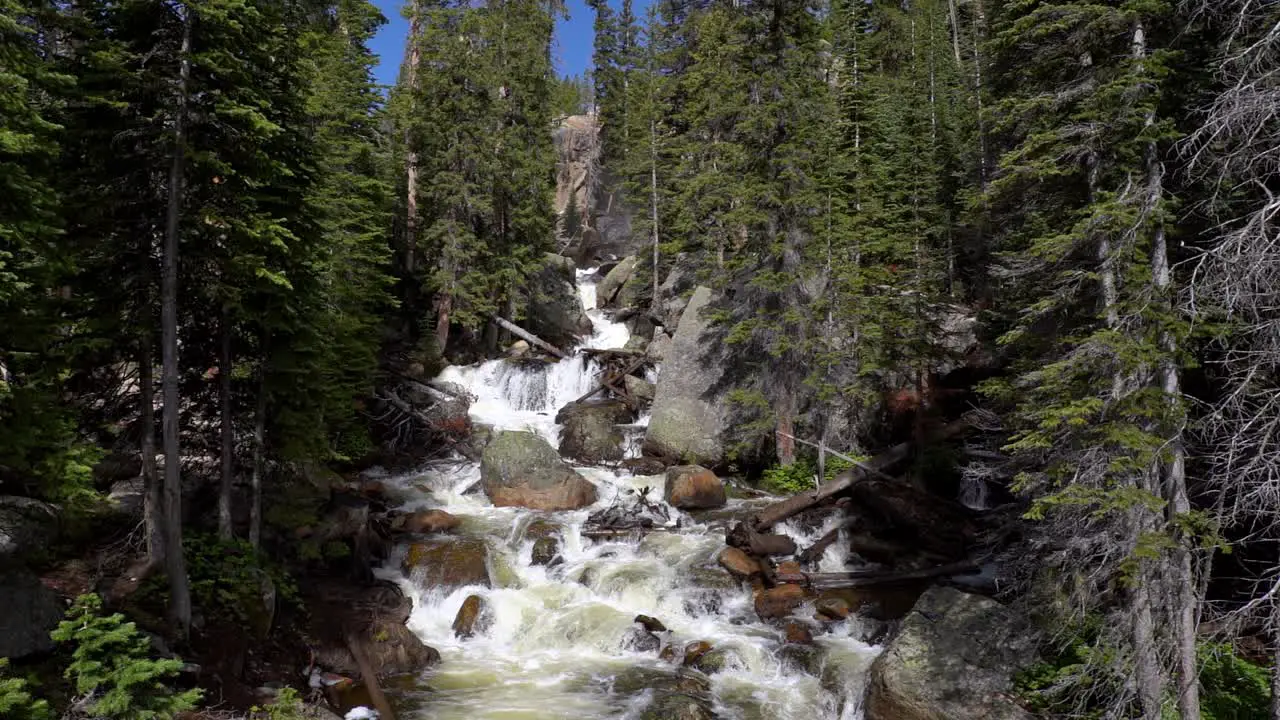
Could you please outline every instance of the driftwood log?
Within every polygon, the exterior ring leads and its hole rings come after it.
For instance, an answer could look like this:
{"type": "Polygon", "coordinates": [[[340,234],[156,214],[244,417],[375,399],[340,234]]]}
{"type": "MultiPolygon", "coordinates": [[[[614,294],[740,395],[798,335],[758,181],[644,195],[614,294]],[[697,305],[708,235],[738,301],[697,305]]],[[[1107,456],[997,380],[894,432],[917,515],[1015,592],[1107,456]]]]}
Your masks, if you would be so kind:
{"type": "Polygon", "coordinates": [[[902,583],[959,575],[972,574],[979,570],[979,566],[970,560],[925,569],[901,571],[867,570],[830,573],[776,573],[776,582],[801,584],[818,589],[835,589],[864,587],[902,583]]]}

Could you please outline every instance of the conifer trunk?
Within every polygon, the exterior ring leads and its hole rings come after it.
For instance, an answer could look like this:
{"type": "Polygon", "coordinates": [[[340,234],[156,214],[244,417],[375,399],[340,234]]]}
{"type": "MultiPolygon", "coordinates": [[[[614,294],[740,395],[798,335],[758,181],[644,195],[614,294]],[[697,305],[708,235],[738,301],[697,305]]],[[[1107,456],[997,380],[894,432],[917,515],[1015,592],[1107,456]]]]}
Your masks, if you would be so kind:
{"type": "MultiPolygon", "coordinates": [[[[419,160],[416,150],[412,145],[412,136],[407,128],[405,132],[406,156],[406,166],[405,267],[412,286],[416,265],[416,248],[418,229],[418,186],[419,160]]],[[[417,0],[411,3],[411,15],[408,41],[405,83],[410,95],[410,114],[416,104],[417,77],[421,54],[418,37],[420,31],[421,16],[417,0]]]]}
{"type": "MultiPolygon", "coordinates": [[[[1178,707],[1181,720],[1201,720],[1196,647],[1198,599],[1188,539],[1177,533],[1166,569],[1173,591],[1171,600],[1178,707]]],[[[1171,415],[1180,422],[1169,442],[1167,461],[1163,462],[1163,496],[1166,501],[1167,523],[1171,529],[1178,528],[1178,520],[1191,511],[1186,484],[1185,455],[1180,424],[1182,396],[1179,371],[1176,362],[1177,340],[1165,329],[1160,336],[1162,355],[1159,367],[1160,384],[1171,415]]],[[[1145,169],[1148,180],[1145,212],[1155,216],[1152,253],[1152,280],[1156,295],[1172,309],[1169,299],[1172,283],[1165,226],[1159,215],[1163,197],[1163,168],[1157,144],[1149,141],[1145,150],[1145,169]]],[[[1135,25],[1133,39],[1134,60],[1141,66],[1147,59],[1144,25],[1140,22],[1135,25]]],[[[1146,128],[1155,123],[1154,113],[1149,113],[1145,120],[1146,128]]]]}
{"type": "Polygon", "coordinates": [[[220,483],[218,505],[219,537],[225,540],[231,540],[234,536],[231,505],[232,499],[234,439],[233,426],[231,389],[232,354],[229,312],[224,308],[222,315],[220,336],[219,383],[221,461],[220,483]]]}
{"type": "MultiPolygon", "coordinates": [[[[156,464],[155,419],[154,399],[155,393],[154,365],[151,329],[147,328],[140,336],[139,367],[141,441],[140,445],[142,473],[144,492],[144,525],[147,543],[148,561],[154,567],[158,567],[165,559],[165,540],[163,524],[163,491],[156,464]]],[[[143,306],[150,307],[149,298],[143,306]]]]}
{"type": "Polygon", "coordinates": [[[248,538],[251,546],[255,548],[260,546],[262,518],[262,484],[264,472],[265,440],[265,428],[267,405],[267,375],[265,366],[259,370],[259,384],[255,412],[254,440],[251,479],[251,494],[248,538]]]}
{"type": "Polygon", "coordinates": [[[163,425],[164,473],[164,524],[166,539],[166,569],[170,591],[169,614],[180,636],[184,638],[189,634],[191,619],[191,601],[183,553],[182,530],[181,463],[179,428],[180,412],[179,382],[178,313],[179,234],[185,179],[186,119],[191,68],[190,63],[192,24],[191,9],[183,3],[175,6],[183,27],[179,61],[180,65],[169,178],[161,289],[163,425]]]}
{"type": "MultiPolygon", "coordinates": [[[[659,265],[659,224],[657,178],[657,152],[656,119],[651,116],[649,125],[650,135],[650,186],[651,228],[653,279],[653,307],[656,308],[659,301],[659,282],[660,278],[659,265]]],[[[651,111],[657,112],[653,106],[651,97],[650,105],[651,111]]]]}

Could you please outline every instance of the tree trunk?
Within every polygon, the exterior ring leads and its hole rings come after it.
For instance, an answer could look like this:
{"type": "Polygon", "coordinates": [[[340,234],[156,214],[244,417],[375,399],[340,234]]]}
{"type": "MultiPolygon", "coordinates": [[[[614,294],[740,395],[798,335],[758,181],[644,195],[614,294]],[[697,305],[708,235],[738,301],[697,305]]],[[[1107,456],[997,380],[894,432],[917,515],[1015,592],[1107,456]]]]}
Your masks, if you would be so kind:
{"type": "Polygon", "coordinates": [[[776,410],[776,429],[777,461],[784,467],[791,466],[795,461],[794,422],[794,395],[788,390],[784,390],[784,394],[778,403],[776,410]]]}
{"type": "Polygon", "coordinates": [[[220,433],[221,447],[221,470],[218,506],[219,536],[224,540],[231,540],[234,536],[232,513],[233,460],[234,446],[234,435],[231,391],[232,355],[231,333],[229,312],[224,308],[221,321],[221,335],[219,369],[220,433]]]}
{"type": "MultiPolygon", "coordinates": [[[[407,129],[405,133],[406,153],[406,165],[405,268],[412,284],[416,266],[416,246],[418,230],[418,186],[419,160],[416,150],[411,144],[412,139],[407,129]]],[[[420,63],[420,51],[418,38],[421,28],[421,17],[417,0],[412,0],[411,5],[411,16],[408,40],[405,83],[410,95],[410,114],[416,104],[417,74],[420,63]]]]}
{"type": "Polygon", "coordinates": [[[180,3],[177,8],[182,24],[177,106],[174,115],[174,128],[169,179],[161,290],[163,427],[164,471],[164,525],[166,537],[166,568],[170,591],[169,613],[181,638],[189,634],[191,618],[191,602],[183,552],[182,531],[181,464],[179,425],[181,408],[179,394],[178,301],[179,235],[184,186],[186,143],[186,117],[190,77],[190,50],[193,18],[189,7],[180,3]]]}
{"type": "Polygon", "coordinates": [[[251,480],[251,491],[249,541],[254,548],[260,547],[262,516],[262,484],[264,471],[265,439],[265,428],[267,405],[267,375],[264,367],[259,370],[259,385],[255,411],[255,418],[253,454],[251,480]]]}
{"type": "MultiPolygon", "coordinates": [[[[657,151],[656,118],[650,117],[650,187],[651,227],[653,287],[653,297],[651,306],[656,309],[659,302],[659,282],[660,278],[659,261],[659,224],[657,178],[657,151]]],[[[650,111],[655,113],[652,96],[650,102],[650,111]]],[[[654,81],[651,77],[650,82],[651,88],[654,81]]]]}
{"type": "MultiPolygon", "coordinates": [[[[139,370],[141,440],[140,444],[142,473],[144,485],[144,522],[149,563],[155,568],[165,561],[165,540],[163,524],[164,511],[162,486],[157,471],[156,456],[154,399],[155,389],[151,328],[146,326],[140,337],[139,370]]],[[[150,308],[150,296],[143,305],[150,308]]]]}

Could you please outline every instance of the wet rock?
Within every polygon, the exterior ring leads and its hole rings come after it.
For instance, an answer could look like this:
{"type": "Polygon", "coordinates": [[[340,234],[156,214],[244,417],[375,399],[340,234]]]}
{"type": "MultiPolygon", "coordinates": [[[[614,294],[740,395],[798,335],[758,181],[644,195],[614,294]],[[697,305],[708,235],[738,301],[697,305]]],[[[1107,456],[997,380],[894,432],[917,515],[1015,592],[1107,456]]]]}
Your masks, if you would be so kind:
{"type": "Polygon", "coordinates": [[[43,585],[37,577],[25,569],[15,567],[6,569],[0,568],[0,652],[0,658],[16,659],[52,650],[55,646],[49,634],[63,618],[63,606],[54,592],[43,585]]]}
{"type": "Polygon", "coordinates": [[[626,469],[636,476],[648,476],[659,475],[665,472],[667,465],[664,461],[658,458],[647,457],[625,459],[622,463],[622,467],[626,469]]]}
{"type": "Polygon", "coordinates": [[[779,651],[779,658],[785,665],[810,675],[819,675],[822,668],[822,653],[820,648],[811,644],[785,644],[779,651]]]}
{"type": "Polygon", "coordinates": [[[310,632],[319,641],[315,651],[316,664],[322,668],[347,677],[360,677],[361,670],[347,646],[347,629],[360,644],[379,678],[420,672],[440,661],[439,652],[423,643],[405,624],[412,609],[412,602],[392,583],[380,583],[372,587],[363,588],[353,594],[348,586],[314,588],[306,604],[312,610],[310,632]],[[359,608],[360,612],[353,615],[352,608],[359,608]]]}
{"type": "Polygon", "coordinates": [[[669,644],[662,648],[659,654],[659,659],[665,662],[674,663],[678,662],[681,658],[680,651],[675,645],[669,644]]]}
{"type": "Polygon", "coordinates": [[[499,433],[484,451],[481,463],[481,474],[484,491],[495,506],[518,506],[541,510],[573,510],[592,504],[597,500],[597,491],[593,484],[572,470],[546,441],[531,432],[504,431],[499,433]]]}
{"type": "Polygon", "coordinates": [[[403,565],[404,571],[422,587],[427,589],[440,588],[450,589],[470,585],[491,586],[488,564],[488,547],[482,539],[467,537],[424,541],[411,545],[403,565]]]}
{"type": "Polygon", "coordinates": [[[624,378],[624,385],[627,392],[633,396],[643,401],[653,401],[655,394],[656,386],[644,379],[633,375],[629,375],[624,378]]]}
{"type": "Polygon", "coordinates": [[[762,571],[761,567],[758,561],[740,549],[732,547],[726,547],[719,555],[717,559],[718,564],[736,578],[748,578],[759,575],[762,571]]]}
{"type": "Polygon", "coordinates": [[[872,665],[866,707],[867,720],[1030,720],[1033,716],[1010,699],[1014,674],[1034,661],[1034,639],[1022,618],[993,600],[946,587],[936,587],[923,594],[902,623],[898,633],[872,665]]]}
{"type": "Polygon", "coordinates": [[[670,522],[669,506],[649,500],[648,495],[651,489],[646,486],[637,491],[627,490],[608,507],[593,513],[588,517],[588,523],[592,528],[602,529],[621,530],[650,528],[670,522]]]}
{"type": "Polygon", "coordinates": [[[709,642],[703,641],[695,641],[689,643],[685,646],[683,660],[683,665],[687,667],[694,666],[702,656],[713,650],[713,646],[709,642]]]}
{"type": "Polygon", "coordinates": [[[820,619],[831,621],[838,621],[846,619],[851,613],[852,609],[847,601],[839,597],[825,596],[827,597],[820,597],[815,604],[816,616],[820,619]]]}
{"type": "Polygon", "coordinates": [[[664,490],[664,499],[673,506],[682,509],[706,509],[722,507],[727,501],[723,484],[715,474],[706,468],[695,465],[670,467],[666,472],[666,480],[664,490]]]}
{"type": "Polygon", "coordinates": [[[515,358],[521,358],[526,356],[530,350],[530,344],[524,340],[518,340],[508,347],[507,352],[508,357],[515,358]]]}
{"type": "Polygon", "coordinates": [[[634,275],[637,264],[637,257],[629,256],[620,261],[615,267],[608,272],[604,279],[599,282],[596,288],[596,308],[614,307],[617,297],[625,285],[634,275]]]}
{"type": "Polygon", "coordinates": [[[404,523],[404,530],[410,533],[419,534],[442,533],[455,529],[460,526],[462,520],[443,510],[433,509],[415,513],[407,517],[404,523]]]}
{"type": "Polygon", "coordinates": [[[803,569],[799,563],[795,561],[784,561],[779,563],[776,569],[777,573],[781,575],[798,575],[802,573],[803,569]]]}
{"type": "Polygon", "coordinates": [[[646,354],[649,341],[643,337],[632,335],[627,341],[623,347],[624,350],[641,355],[646,354]]]}
{"type": "Polygon", "coordinates": [[[818,596],[819,601],[836,599],[842,601],[853,611],[865,616],[884,621],[901,619],[909,612],[925,589],[925,583],[917,583],[892,586],[873,586],[861,588],[824,589],[818,596]]]}
{"type": "Polygon", "coordinates": [[[47,549],[56,535],[58,527],[58,519],[56,509],[52,505],[30,498],[14,496],[0,496],[0,558],[29,555],[47,549]]]}
{"type": "Polygon", "coordinates": [[[734,660],[737,656],[732,652],[725,649],[713,649],[704,653],[689,666],[708,675],[714,674],[725,670],[734,660]]]}
{"type": "Polygon", "coordinates": [[[714,715],[708,706],[708,702],[692,695],[681,693],[658,694],[649,707],[640,714],[640,720],[714,720],[714,715]]]}
{"type": "Polygon", "coordinates": [[[799,621],[791,621],[786,624],[784,628],[785,636],[785,642],[793,644],[811,644],[813,641],[813,635],[808,625],[799,621]]]}
{"type": "Polygon", "coordinates": [[[486,632],[492,621],[487,602],[484,598],[478,595],[470,595],[464,601],[452,624],[452,628],[456,638],[467,639],[478,633],[482,634],[486,632]]]}
{"type": "Polygon", "coordinates": [[[629,650],[637,652],[657,652],[661,646],[661,640],[648,630],[641,627],[633,626],[627,630],[624,636],[622,644],[623,648],[629,650]]]}
{"type": "Polygon", "coordinates": [[[727,426],[727,401],[723,394],[715,391],[723,374],[722,354],[717,350],[709,354],[702,336],[710,322],[701,313],[711,303],[712,295],[708,288],[700,287],[686,307],[666,360],[659,375],[651,417],[644,444],[644,454],[715,467],[724,462],[724,433],[727,426]]]}
{"type": "Polygon", "coordinates": [[[561,455],[588,464],[620,461],[624,456],[622,431],[616,426],[620,423],[631,422],[633,414],[620,400],[590,403],[570,403],[557,414],[556,422],[564,426],[559,449],[561,455]]]}
{"type": "Polygon", "coordinates": [[[638,623],[650,632],[665,632],[668,630],[663,623],[657,619],[650,616],[641,614],[635,617],[634,622],[638,623]]]}
{"type": "Polygon", "coordinates": [[[552,344],[563,348],[572,346],[579,337],[590,335],[592,331],[592,324],[585,312],[576,288],[573,260],[548,252],[543,268],[532,278],[528,311],[522,324],[532,333],[552,344]]]}
{"type": "Polygon", "coordinates": [[[531,553],[531,564],[538,566],[547,566],[552,564],[559,553],[559,542],[557,538],[551,537],[542,537],[534,541],[531,553]]]}
{"type": "Polygon", "coordinates": [[[791,584],[784,584],[776,587],[764,590],[756,596],[754,605],[757,615],[764,620],[776,619],[785,617],[806,600],[806,592],[802,586],[791,584]]]}

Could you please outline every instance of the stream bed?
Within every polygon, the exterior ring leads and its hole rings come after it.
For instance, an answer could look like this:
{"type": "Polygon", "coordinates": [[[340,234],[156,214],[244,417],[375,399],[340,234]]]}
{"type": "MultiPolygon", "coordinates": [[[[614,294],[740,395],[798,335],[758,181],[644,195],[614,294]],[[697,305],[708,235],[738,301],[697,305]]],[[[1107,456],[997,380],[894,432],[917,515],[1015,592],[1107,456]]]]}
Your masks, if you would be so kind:
{"type": "MultiPolygon", "coordinates": [[[[479,465],[456,458],[382,481],[400,497],[406,511],[440,508],[463,520],[453,537],[487,546],[490,586],[430,587],[400,570],[408,547],[401,547],[380,574],[397,581],[414,602],[408,627],[443,656],[413,687],[394,691],[401,718],[424,720],[648,719],[666,717],[652,706],[661,689],[676,681],[680,663],[661,660],[655,648],[638,649],[632,642],[637,614],[657,618],[668,630],[655,635],[680,657],[687,642],[704,641],[723,654],[723,668],[707,677],[702,693],[715,717],[724,720],[859,720],[867,671],[879,649],[862,641],[865,629],[856,615],[816,633],[812,646],[787,645],[783,630],[756,617],[751,588],[730,577],[716,562],[729,523],[768,500],[730,499],[723,509],[686,513],[670,507],[670,526],[641,536],[591,540],[581,534],[588,515],[641,488],[651,488],[648,498],[661,503],[664,476],[636,476],[602,467],[575,468],[597,486],[599,498],[592,507],[564,513],[493,506],[479,489],[479,465]],[[488,608],[484,629],[468,639],[457,639],[451,624],[470,595],[483,596],[488,608]],[[557,560],[551,564],[534,564],[534,543],[550,526],[558,539],[557,560]]],[[[531,430],[558,447],[560,428],[553,422],[558,410],[594,387],[597,363],[580,355],[544,366],[500,360],[446,369],[439,378],[463,386],[475,399],[470,408],[471,420],[502,430],[531,430]]],[[[578,271],[578,292],[596,330],[582,345],[600,349],[622,348],[630,337],[626,327],[595,308],[593,272],[578,271]]],[[[834,543],[821,561],[822,569],[845,570],[844,543],[834,543]]],[[[826,529],[805,530],[786,524],[778,528],[805,547],[826,529]]],[[[635,455],[646,417],[630,426],[628,455],[635,455]]],[[[797,618],[813,618],[811,604],[796,610],[797,618]]]]}

